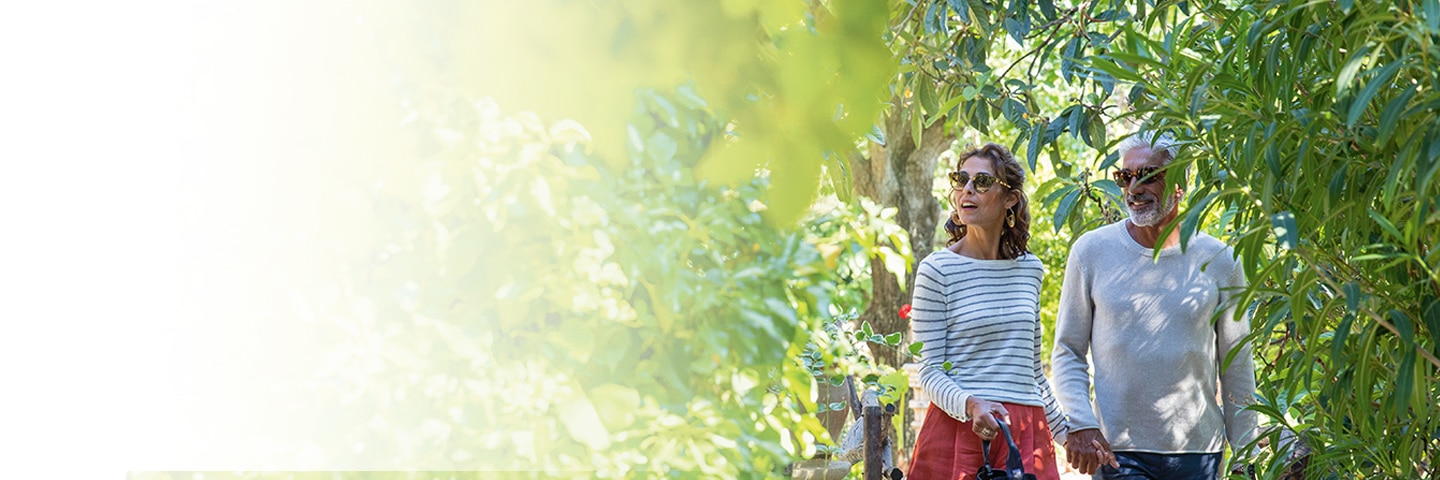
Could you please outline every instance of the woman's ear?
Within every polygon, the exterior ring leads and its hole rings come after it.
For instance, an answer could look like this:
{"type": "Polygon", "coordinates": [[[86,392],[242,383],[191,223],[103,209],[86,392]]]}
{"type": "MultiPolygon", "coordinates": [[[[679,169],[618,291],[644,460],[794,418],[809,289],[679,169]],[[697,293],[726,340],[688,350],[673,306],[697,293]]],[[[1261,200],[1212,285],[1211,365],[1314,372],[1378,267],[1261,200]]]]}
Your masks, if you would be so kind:
{"type": "Polygon", "coordinates": [[[1013,190],[1007,190],[1006,205],[1007,210],[1013,209],[1020,201],[1020,193],[1013,190]]]}

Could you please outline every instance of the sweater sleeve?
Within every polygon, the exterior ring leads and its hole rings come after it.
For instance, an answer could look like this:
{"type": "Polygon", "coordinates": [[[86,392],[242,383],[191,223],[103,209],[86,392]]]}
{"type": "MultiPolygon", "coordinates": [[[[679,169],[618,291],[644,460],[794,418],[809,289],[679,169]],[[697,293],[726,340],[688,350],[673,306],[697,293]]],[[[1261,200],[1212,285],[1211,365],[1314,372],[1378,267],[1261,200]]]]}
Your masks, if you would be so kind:
{"type": "Polygon", "coordinates": [[[1250,331],[1250,317],[1248,313],[1239,314],[1238,296],[1246,284],[1243,267],[1235,265],[1222,292],[1222,311],[1215,325],[1217,344],[1217,366],[1224,367],[1226,356],[1235,351],[1234,358],[1220,376],[1223,414],[1227,439],[1232,449],[1237,451],[1253,439],[1258,425],[1256,412],[1243,409],[1254,402],[1256,387],[1253,358],[1250,343],[1245,341],[1250,331]]]}
{"type": "Polygon", "coordinates": [[[1086,238],[1082,237],[1072,249],[1067,260],[1056,324],[1055,344],[1052,353],[1052,367],[1054,372],[1056,395],[1068,418],[1070,432],[1100,427],[1091,400],[1091,380],[1089,372],[1089,356],[1094,310],[1089,279],[1083,252],[1086,238]]]}
{"type": "Polygon", "coordinates": [[[945,284],[941,281],[945,276],[930,262],[920,262],[915,280],[911,314],[911,320],[916,340],[922,342],[920,377],[921,386],[929,395],[933,403],[958,421],[968,421],[965,406],[970,394],[964,391],[944,369],[943,365],[946,361],[948,326],[948,301],[945,284]]]}
{"type": "Polygon", "coordinates": [[[1036,384],[1040,390],[1041,400],[1044,404],[1044,409],[1053,439],[1057,443],[1064,445],[1066,441],[1069,428],[1063,413],[1054,396],[1049,382],[1044,374],[1042,362],[1042,349],[1043,327],[1037,313],[1034,340],[1034,372],[1036,384]]]}

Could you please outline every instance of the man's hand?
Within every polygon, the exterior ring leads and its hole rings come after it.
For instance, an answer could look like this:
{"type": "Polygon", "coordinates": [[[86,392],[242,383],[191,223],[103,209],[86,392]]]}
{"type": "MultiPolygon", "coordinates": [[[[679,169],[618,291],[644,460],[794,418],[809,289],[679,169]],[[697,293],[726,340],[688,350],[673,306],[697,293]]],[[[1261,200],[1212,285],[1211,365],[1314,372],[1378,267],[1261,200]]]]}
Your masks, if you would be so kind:
{"type": "Polygon", "coordinates": [[[1070,432],[1067,437],[1065,448],[1069,464],[1083,474],[1094,474],[1101,465],[1108,465],[1118,469],[1119,465],[1112,451],[1110,445],[1098,428],[1092,428],[1070,432]]]}
{"type": "Polygon", "coordinates": [[[967,399],[966,406],[967,414],[972,420],[972,431],[983,440],[993,440],[1000,432],[997,418],[1009,424],[1010,418],[1007,410],[999,403],[989,401],[972,396],[967,399]]]}

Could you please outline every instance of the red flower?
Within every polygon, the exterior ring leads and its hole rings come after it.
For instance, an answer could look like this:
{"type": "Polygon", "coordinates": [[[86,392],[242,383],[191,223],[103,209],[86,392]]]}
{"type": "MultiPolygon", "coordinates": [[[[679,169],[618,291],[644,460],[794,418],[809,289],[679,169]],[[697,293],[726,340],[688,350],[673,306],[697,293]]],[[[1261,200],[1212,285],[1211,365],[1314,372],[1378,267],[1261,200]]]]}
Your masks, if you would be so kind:
{"type": "Polygon", "coordinates": [[[911,304],[905,304],[899,309],[898,314],[900,318],[905,319],[909,319],[911,311],[911,304]]]}

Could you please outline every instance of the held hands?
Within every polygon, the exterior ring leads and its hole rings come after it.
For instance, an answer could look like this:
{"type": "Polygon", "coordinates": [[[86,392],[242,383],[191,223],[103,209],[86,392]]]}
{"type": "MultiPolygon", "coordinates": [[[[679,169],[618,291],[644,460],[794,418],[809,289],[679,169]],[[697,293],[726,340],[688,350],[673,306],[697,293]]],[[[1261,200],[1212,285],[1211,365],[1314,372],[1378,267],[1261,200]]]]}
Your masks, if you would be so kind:
{"type": "Polygon", "coordinates": [[[972,396],[966,400],[966,413],[972,420],[972,431],[983,440],[992,440],[1000,433],[999,424],[996,419],[998,418],[1009,424],[1010,418],[1007,410],[999,403],[989,401],[972,396]]]}
{"type": "Polygon", "coordinates": [[[1102,464],[1118,469],[1119,465],[1109,443],[1097,428],[1069,432],[1065,447],[1069,464],[1083,474],[1094,474],[1102,464]]]}

